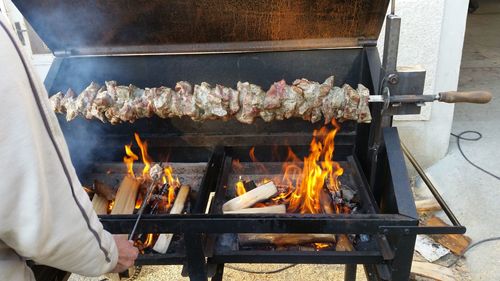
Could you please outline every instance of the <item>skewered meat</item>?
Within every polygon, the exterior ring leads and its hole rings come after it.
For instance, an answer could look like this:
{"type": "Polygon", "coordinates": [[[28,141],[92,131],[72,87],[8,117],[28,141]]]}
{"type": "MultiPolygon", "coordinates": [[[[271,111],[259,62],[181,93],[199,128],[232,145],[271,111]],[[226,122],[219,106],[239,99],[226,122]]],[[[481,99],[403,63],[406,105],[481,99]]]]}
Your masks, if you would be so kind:
{"type": "Polygon", "coordinates": [[[133,122],[138,119],[156,115],[162,118],[187,116],[197,121],[216,119],[226,120],[232,117],[243,123],[249,124],[253,123],[256,117],[261,117],[264,121],[281,120],[297,117],[316,123],[323,118],[325,123],[330,123],[332,119],[345,120],[355,120],[360,123],[366,123],[372,121],[368,104],[369,98],[369,90],[361,84],[355,89],[346,84],[340,88],[334,86],[334,77],[330,76],[322,83],[311,81],[304,78],[295,80],[292,85],[287,85],[284,80],[273,83],[267,92],[257,85],[246,82],[238,82],[236,90],[219,84],[212,86],[205,82],[193,86],[184,80],[177,83],[174,90],[166,87],[140,89],[134,85],[120,86],[114,81],[107,81],[106,86],[99,89],[99,85],[92,82],[77,98],[70,88],[64,96],[61,92],[53,95],[50,99],[54,112],[65,113],[68,121],[72,120],[79,114],[88,119],[96,118],[104,122],[115,124],[123,122],[133,122]]]}

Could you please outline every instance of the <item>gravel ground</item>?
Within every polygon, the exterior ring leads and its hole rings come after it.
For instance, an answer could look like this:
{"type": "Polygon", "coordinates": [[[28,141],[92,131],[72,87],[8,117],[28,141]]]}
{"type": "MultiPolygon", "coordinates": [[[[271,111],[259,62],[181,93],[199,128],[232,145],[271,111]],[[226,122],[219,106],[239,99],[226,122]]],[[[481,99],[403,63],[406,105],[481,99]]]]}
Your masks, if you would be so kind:
{"type": "MultiPolygon", "coordinates": [[[[340,265],[297,265],[297,266],[275,274],[254,274],[246,273],[227,268],[224,271],[224,280],[231,281],[235,280],[240,281],[259,281],[263,280],[284,281],[314,280],[319,281],[343,280],[344,267],[340,265]]],[[[181,276],[181,266],[145,266],[142,270],[141,274],[137,281],[178,281],[190,280],[181,276]]],[[[281,268],[286,265],[278,264],[232,264],[231,266],[237,267],[243,269],[255,271],[271,271],[281,268]]],[[[68,281],[100,281],[105,277],[95,278],[87,278],[75,275],[72,275],[68,281]]],[[[358,269],[358,277],[357,281],[362,281],[366,280],[361,265],[358,269]]]]}

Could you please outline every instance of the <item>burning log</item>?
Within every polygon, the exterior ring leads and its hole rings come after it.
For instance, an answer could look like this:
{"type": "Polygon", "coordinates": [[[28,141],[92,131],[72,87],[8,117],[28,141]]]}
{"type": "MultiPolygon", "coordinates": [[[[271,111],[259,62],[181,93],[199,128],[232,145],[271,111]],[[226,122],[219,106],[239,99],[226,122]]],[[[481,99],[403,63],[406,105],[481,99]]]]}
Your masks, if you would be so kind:
{"type": "MultiPolygon", "coordinates": [[[[184,185],[180,187],[177,195],[173,205],[169,213],[172,214],[180,214],[184,208],[186,202],[188,198],[190,190],[190,186],[184,185]]],[[[154,246],[153,245],[153,250],[159,253],[165,254],[167,251],[173,236],[172,232],[167,234],[160,234],[154,246]]]]}
{"type": "Polygon", "coordinates": [[[115,199],[116,193],[114,189],[110,186],[100,181],[96,180],[94,180],[93,188],[96,194],[100,196],[100,197],[104,197],[106,200],[110,201],[115,199]]]}
{"type": "Polygon", "coordinates": [[[140,182],[130,175],[126,175],[123,179],[118,189],[116,196],[114,205],[111,214],[132,214],[135,208],[137,195],[139,190],[140,182]]]}
{"type": "Polygon", "coordinates": [[[285,245],[293,245],[313,243],[335,243],[335,236],[331,234],[282,234],[271,233],[267,234],[238,234],[239,244],[243,246],[261,244],[271,244],[280,246],[285,245]]]}
{"type": "Polygon", "coordinates": [[[96,194],[95,194],[92,200],[92,204],[95,212],[99,215],[107,214],[109,203],[109,201],[105,198],[96,194]]]}
{"type": "Polygon", "coordinates": [[[92,199],[93,208],[98,215],[107,214],[110,201],[114,200],[116,195],[114,189],[110,186],[102,182],[95,180],[93,185],[93,189],[92,189],[95,193],[92,199]]]}
{"type": "Polygon", "coordinates": [[[252,190],[247,192],[242,195],[232,199],[226,202],[222,207],[223,212],[240,210],[246,208],[250,207],[256,203],[263,200],[267,199],[278,192],[277,188],[274,183],[271,181],[259,186],[252,190]]]}
{"type": "Polygon", "coordinates": [[[351,242],[346,234],[339,234],[338,237],[336,246],[335,250],[338,251],[354,251],[354,248],[351,242]]]}
{"type": "Polygon", "coordinates": [[[282,204],[283,205],[274,205],[265,207],[255,208],[247,208],[238,210],[230,211],[223,211],[224,214],[282,214],[286,213],[286,206],[282,204]]]}

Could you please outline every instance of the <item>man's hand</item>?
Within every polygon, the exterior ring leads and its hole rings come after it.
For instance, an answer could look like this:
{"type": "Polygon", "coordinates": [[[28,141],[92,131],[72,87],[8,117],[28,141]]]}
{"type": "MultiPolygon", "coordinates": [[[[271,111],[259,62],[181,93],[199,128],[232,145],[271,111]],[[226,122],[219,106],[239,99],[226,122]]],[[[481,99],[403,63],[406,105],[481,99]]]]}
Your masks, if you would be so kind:
{"type": "Polygon", "coordinates": [[[119,273],[124,271],[133,266],[139,252],[137,248],[133,246],[133,242],[128,240],[126,235],[113,235],[118,251],[118,261],[116,266],[112,272],[119,273]]]}

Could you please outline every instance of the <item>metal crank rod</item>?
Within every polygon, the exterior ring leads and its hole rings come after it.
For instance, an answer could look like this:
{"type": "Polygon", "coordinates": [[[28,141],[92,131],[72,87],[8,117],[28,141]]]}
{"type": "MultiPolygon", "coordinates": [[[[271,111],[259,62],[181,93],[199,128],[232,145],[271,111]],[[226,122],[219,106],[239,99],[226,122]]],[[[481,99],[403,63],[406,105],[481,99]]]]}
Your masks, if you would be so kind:
{"type": "Polygon", "coordinates": [[[477,91],[463,92],[451,91],[449,92],[443,92],[436,95],[398,95],[394,96],[386,95],[371,95],[369,98],[369,102],[381,102],[393,104],[421,104],[421,103],[437,101],[449,103],[462,103],[460,102],[468,103],[485,104],[489,102],[492,98],[492,94],[487,91],[477,91]]]}

